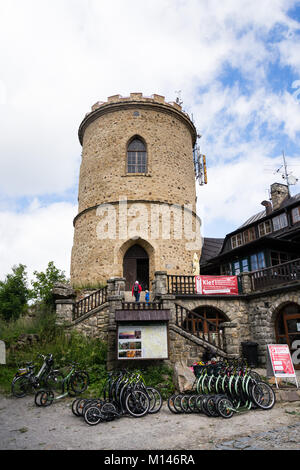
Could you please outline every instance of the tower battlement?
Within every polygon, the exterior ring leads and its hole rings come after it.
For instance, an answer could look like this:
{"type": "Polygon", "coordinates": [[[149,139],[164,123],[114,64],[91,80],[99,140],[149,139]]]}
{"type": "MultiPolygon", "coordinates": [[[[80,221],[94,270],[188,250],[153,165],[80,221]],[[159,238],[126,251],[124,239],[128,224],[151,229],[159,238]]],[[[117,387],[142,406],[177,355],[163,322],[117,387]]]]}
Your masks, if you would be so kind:
{"type": "Polygon", "coordinates": [[[134,93],[130,93],[130,96],[124,97],[118,94],[108,97],[106,101],[98,101],[92,106],[90,111],[86,114],[79,128],[79,139],[81,144],[82,144],[84,132],[87,126],[101,115],[122,109],[131,108],[151,108],[159,110],[163,112],[175,115],[180,119],[184,121],[189,128],[193,136],[193,143],[195,144],[197,133],[194,123],[188,114],[184,111],[179,103],[175,102],[167,102],[164,96],[156,94],[154,94],[149,97],[136,92],[134,93]]]}
{"type": "Polygon", "coordinates": [[[123,97],[118,94],[108,97],[106,102],[102,101],[98,101],[92,106],[91,111],[92,112],[96,110],[105,105],[113,103],[119,103],[137,101],[152,103],[157,103],[166,105],[171,106],[178,110],[178,111],[182,111],[182,107],[176,102],[167,102],[164,96],[156,94],[154,94],[149,97],[145,96],[141,93],[130,93],[130,97],[123,97]]]}

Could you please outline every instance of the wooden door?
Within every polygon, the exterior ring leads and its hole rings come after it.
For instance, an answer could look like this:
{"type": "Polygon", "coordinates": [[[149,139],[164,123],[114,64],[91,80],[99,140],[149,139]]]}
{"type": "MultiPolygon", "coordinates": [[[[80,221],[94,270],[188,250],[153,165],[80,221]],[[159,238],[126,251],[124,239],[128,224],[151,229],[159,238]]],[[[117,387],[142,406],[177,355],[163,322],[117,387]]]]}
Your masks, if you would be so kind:
{"type": "Polygon", "coordinates": [[[128,291],[132,290],[133,285],[136,280],[137,274],[137,266],[136,259],[132,258],[124,258],[123,269],[123,275],[126,279],[126,285],[125,289],[128,291]]]}

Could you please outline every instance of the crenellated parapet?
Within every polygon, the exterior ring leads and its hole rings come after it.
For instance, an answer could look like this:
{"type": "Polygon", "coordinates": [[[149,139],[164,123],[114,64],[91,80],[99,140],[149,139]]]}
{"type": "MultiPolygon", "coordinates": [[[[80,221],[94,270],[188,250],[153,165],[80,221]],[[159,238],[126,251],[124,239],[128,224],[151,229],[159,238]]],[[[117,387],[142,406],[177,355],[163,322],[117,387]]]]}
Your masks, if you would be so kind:
{"type": "Polygon", "coordinates": [[[192,134],[193,142],[195,143],[197,136],[197,132],[193,122],[185,111],[182,110],[182,106],[176,102],[167,102],[164,96],[156,94],[154,94],[149,97],[137,92],[131,93],[129,97],[124,97],[118,94],[108,97],[106,101],[98,101],[91,107],[91,111],[86,114],[79,128],[79,140],[82,145],[84,132],[88,125],[103,114],[118,111],[121,109],[138,108],[155,108],[162,112],[175,114],[180,119],[186,122],[192,134]]]}

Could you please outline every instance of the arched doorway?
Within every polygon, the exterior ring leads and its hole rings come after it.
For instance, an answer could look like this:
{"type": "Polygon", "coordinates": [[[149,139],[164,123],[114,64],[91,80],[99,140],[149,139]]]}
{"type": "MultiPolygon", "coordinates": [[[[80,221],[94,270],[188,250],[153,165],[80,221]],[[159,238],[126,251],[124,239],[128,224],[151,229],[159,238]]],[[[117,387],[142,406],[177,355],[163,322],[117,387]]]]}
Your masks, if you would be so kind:
{"type": "Polygon", "coordinates": [[[143,290],[149,289],[149,258],[147,253],[144,248],[137,244],[135,244],[128,249],[124,256],[123,263],[123,275],[126,279],[126,290],[131,290],[134,282],[138,280],[143,290]]]}
{"type": "Polygon", "coordinates": [[[211,332],[215,332],[219,329],[219,325],[224,322],[227,322],[228,320],[224,314],[219,310],[213,307],[209,306],[204,306],[193,309],[194,312],[199,314],[203,318],[200,320],[199,318],[197,328],[205,333],[211,332]]]}
{"type": "Polygon", "coordinates": [[[288,344],[291,354],[293,362],[295,369],[300,369],[299,358],[299,354],[295,354],[295,352],[300,346],[300,306],[294,303],[289,303],[280,309],[276,318],[275,324],[276,338],[276,342],[279,344],[288,344]]]}
{"type": "Polygon", "coordinates": [[[223,349],[225,348],[224,339],[225,341],[223,329],[219,326],[224,322],[228,322],[228,319],[225,314],[216,308],[209,306],[202,306],[193,309],[186,317],[184,324],[184,328],[188,331],[197,336],[198,336],[198,333],[208,342],[223,349]],[[191,315],[193,312],[199,315],[199,317],[191,315]]]}

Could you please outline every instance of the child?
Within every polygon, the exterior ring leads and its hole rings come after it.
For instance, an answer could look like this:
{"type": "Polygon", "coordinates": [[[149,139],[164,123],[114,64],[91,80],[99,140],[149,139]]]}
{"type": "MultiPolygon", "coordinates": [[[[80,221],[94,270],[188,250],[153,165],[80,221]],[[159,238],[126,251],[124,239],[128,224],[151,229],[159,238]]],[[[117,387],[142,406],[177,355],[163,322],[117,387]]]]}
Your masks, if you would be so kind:
{"type": "Polygon", "coordinates": [[[146,290],[145,293],[145,299],[146,303],[149,303],[150,298],[150,294],[148,290],[146,290]]]}

